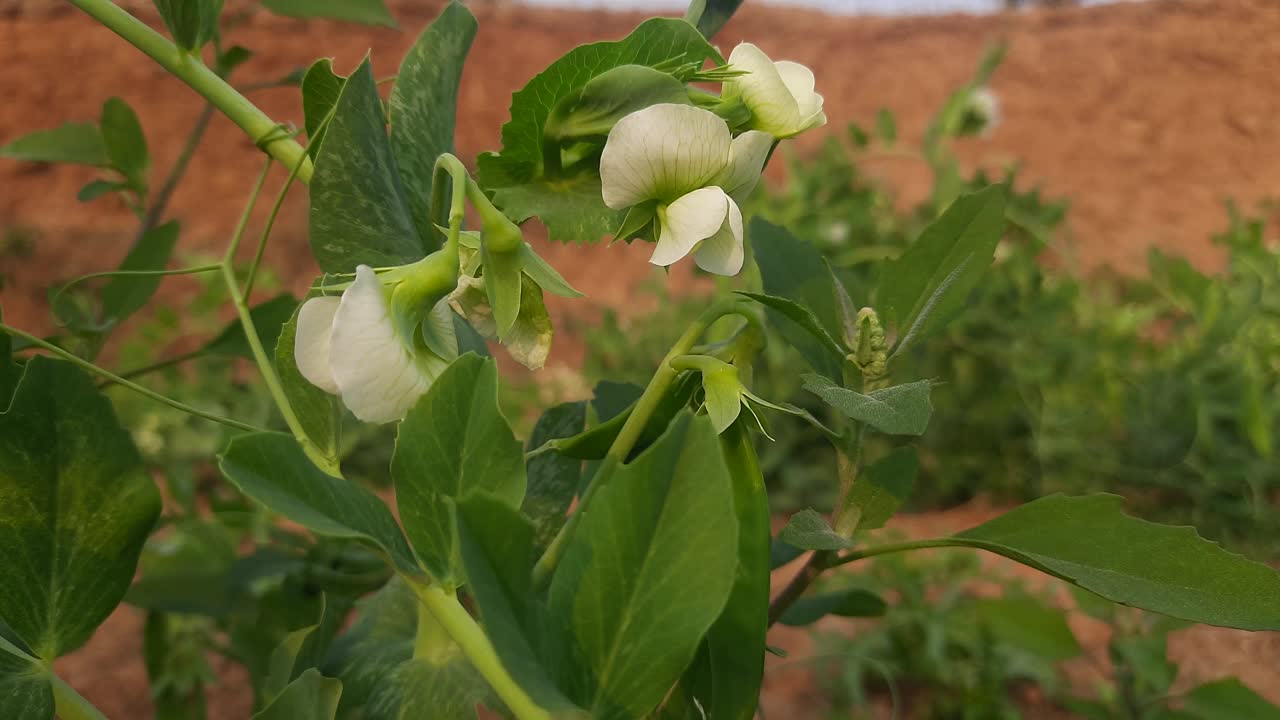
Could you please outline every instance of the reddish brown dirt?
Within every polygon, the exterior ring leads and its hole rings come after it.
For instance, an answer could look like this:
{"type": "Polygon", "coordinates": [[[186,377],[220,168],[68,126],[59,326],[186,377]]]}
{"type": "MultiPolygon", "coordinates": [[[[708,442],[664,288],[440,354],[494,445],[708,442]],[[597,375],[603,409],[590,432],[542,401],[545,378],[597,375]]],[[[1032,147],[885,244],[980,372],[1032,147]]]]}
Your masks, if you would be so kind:
{"type": "MultiPolygon", "coordinates": [[[[748,37],[776,57],[794,58],[814,67],[834,132],[852,120],[868,126],[880,106],[894,109],[905,141],[914,141],[948,92],[966,79],[986,43],[1004,36],[1011,50],[994,83],[1005,120],[991,137],[966,143],[961,153],[971,163],[1023,162],[1026,179],[1073,203],[1068,238],[1085,268],[1106,264],[1138,271],[1148,246],[1157,245],[1211,267],[1221,260],[1206,240],[1223,222],[1222,201],[1232,197],[1247,208],[1280,190],[1280,144],[1275,139],[1280,102],[1280,5],[1272,0],[1174,1],[985,17],[839,18],[750,7],[725,30],[722,48],[748,37]]],[[[73,11],[45,12],[45,0],[8,4],[42,10],[0,19],[0,142],[70,119],[91,120],[109,95],[121,95],[139,110],[159,169],[169,167],[199,106],[192,93],[114,36],[73,11]]],[[[0,236],[13,229],[38,228],[41,234],[28,256],[0,246],[1,299],[8,321],[46,331],[46,288],[61,279],[113,265],[126,248],[133,219],[123,207],[104,202],[81,206],[73,197],[92,171],[1,161],[0,166],[0,236]]],[[[481,27],[461,95],[458,147],[465,157],[495,146],[511,93],[547,62],[579,42],[624,35],[639,16],[601,13],[559,13],[477,3],[481,27]]],[[[245,83],[274,78],[319,56],[335,56],[340,69],[352,67],[371,48],[378,75],[390,74],[414,35],[434,14],[434,2],[398,10],[404,32],[285,20],[257,12],[228,37],[259,52],[238,80],[245,83]]],[[[229,231],[260,156],[230,122],[218,117],[171,209],[184,222],[183,251],[214,252],[229,231]]],[[[58,662],[58,670],[113,718],[150,717],[138,646],[139,617],[123,607],[82,651],[58,662]]],[[[1174,647],[1188,677],[1203,680],[1233,673],[1280,702],[1278,636],[1196,628],[1179,635],[1174,647]]],[[[594,304],[625,305],[649,271],[643,247],[542,248],[543,253],[594,301],[553,307],[558,314],[585,312],[594,304]]],[[[267,259],[295,289],[306,284],[314,272],[305,243],[305,201],[299,192],[289,204],[267,259]]],[[[814,715],[813,685],[801,674],[783,672],[770,681],[766,705],[772,718],[814,715]]],[[[248,700],[241,677],[230,672],[217,695],[215,718],[246,718],[248,700]]],[[[903,521],[904,527],[937,530],[971,525],[992,511],[969,508],[903,521]]],[[[921,196],[928,180],[922,169],[893,160],[879,168],[908,198],[921,196]]],[[[282,120],[300,121],[296,90],[274,90],[253,96],[267,112],[282,120]]],[[[1096,655],[1106,642],[1101,629],[1076,620],[1077,629],[1096,655]]],[[[552,360],[562,368],[579,363],[581,347],[562,342],[552,360]]],[[[779,631],[774,641],[803,654],[805,634],[779,631]]],[[[160,296],[176,305],[187,296],[176,280],[160,296]]],[[[800,150],[816,148],[817,136],[800,140],[800,150]]],[[[561,377],[551,368],[542,380],[561,377]]]]}

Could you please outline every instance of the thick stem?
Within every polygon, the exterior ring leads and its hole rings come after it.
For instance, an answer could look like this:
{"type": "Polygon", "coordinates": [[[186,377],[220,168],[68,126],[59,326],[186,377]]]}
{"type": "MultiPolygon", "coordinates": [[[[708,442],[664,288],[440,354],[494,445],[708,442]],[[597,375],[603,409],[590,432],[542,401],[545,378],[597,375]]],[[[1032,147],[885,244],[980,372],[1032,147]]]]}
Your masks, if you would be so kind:
{"type": "Polygon", "coordinates": [[[146,54],[175,76],[190,86],[249,135],[260,148],[289,167],[300,164],[299,177],[304,183],[309,183],[313,167],[302,146],[280,131],[280,126],[191,53],[184,53],[171,42],[109,0],[69,0],[75,5],[146,54]]]}
{"type": "Polygon", "coordinates": [[[61,720],[107,720],[106,716],[58,676],[50,672],[50,678],[53,691],[57,717],[61,720]]]}
{"type": "Polygon", "coordinates": [[[782,616],[804,593],[808,588],[827,567],[829,559],[835,555],[828,551],[817,551],[812,553],[799,572],[770,603],[768,618],[768,626],[772,627],[782,616]]]}
{"type": "Polygon", "coordinates": [[[715,321],[728,314],[739,314],[751,322],[758,322],[757,318],[742,309],[742,301],[735,299],[720,302],[709,308],[694,321],[666,354],[607,453],[605,461],[582,497],[576,509],[553,539],[533,570],[533,583],[536,588],[544,587],[549,580],[582,516],[589,508],[600,487],[605,485],[614,467],[624,462],[639,440],[650,418],[661,402],[663,397],[681,371],[672,366],[672,360],[689,353],[702,335],[715,321]]]}
{"type": "Polygon", "coordinates": [[[417,596],[433,617],[461,649],[473,666],[485,679],[513,715],[519,720],[551,720],[550,713],[538,706],[510,675],[502,664],[487,636],[454,595],[435,585],[425,585],[411,582],[417,596]]]}

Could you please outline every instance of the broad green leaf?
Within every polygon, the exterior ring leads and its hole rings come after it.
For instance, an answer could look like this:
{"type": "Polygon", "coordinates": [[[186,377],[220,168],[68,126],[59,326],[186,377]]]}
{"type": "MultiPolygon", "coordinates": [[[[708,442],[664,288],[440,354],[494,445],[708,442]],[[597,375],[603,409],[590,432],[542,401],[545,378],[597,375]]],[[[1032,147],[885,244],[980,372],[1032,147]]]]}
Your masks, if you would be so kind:
{"type": "Polygon", "coordinates": [[[511,105],[511,120],[502,127],[502,154],[488,154],[480,156],[480,171],[483,183],[489,188],[526,183],[541,174],[543,130],[552,111],[561,101],[607,70],[627,64],[651,66],[670,64],[701,63],[709,59],[720,64],[724,58],[689,24],[681,20],[657,18],[644,22],[623,40],[599,42],[577,47],[558,59],[513,95],[511,105]]]}
{"type": "Polygon", "coordinates": [[[696,26],[700,33],[709,40],[715,36],[742,4],[743,0],[691,0],[690,4],[686,13],[686,21],[696,26]]]}
{"type": "Polygon", "coordinates": [[[219,18],[223,7],[223,0],[153,0],[176,45],[186,51],[199,50],[217,34],[219,18]]]}
{"type": "Polygon", "coordinates": [[[539,178],[523,183],[493,189],[494,201],[513,221],[520,223],[536,215],[547,228],[549,240],[561,242],[595,242],[606,236],[611,236],[623,226],[626,210],[614,210],[603,204],[600,178],[595,172],[577,171],[565,177],[539,178]]]}
{"type": "Polygon", "coordinates": [[[36,131],[22,136],[0,147],[0,156],[30,162],[67,163],[103,167],[111,163],[101,131],[96,124],[71,122],[48,130],[36,131]]]}
{"type": "MultiPolygon", "coordinates": [[[[102,290],[103,322],[112,325],[117,324],[144,307],[160,285],[163,276],[114,276],[102,290]]],[[[117,269],[124,271],[148,271],[163,270],[169,261],[179,236],[179,222],[174,220],[148,230],[130,250],[117,269]]]]}
{"type": "Polygon", "coordinates": [[[930,399],[931,381],[925,380],[881,389],[865,394],[842,388],[828,378],[815,374],[810,373],[802,375],[804,389],[813,393],[845,416],[863,423],[880,432],[893,435],[922,435],[926,430],[932,410],[930,399]]]}
{"type": "Polygon", "coordinates": [[[850,489],[848,501],[850,507],[857,507],[859,513],[855,528],[860,531],[873,530],[883,527],[886,522],[910,496],[915,483],[919,462],[915,448],[908,446],[897,449],[867,467],[850,489]]]}
{"type": "Polygon", "coordinates": [[[342,94],[347,79],[333,72],[332,59],[325,58],[316,61],[308,68],[301,81],[302,102],[304,115],[304,124],[308,140],[307,152],[313,159],[317,157],[322,147],[329,119],[342,94]]]}
{"type": "Polygon", "coordinates": [[[704,646],[690,671],[682,679],[686,694],[695,698],[708,720],[751,720],[756,714],[764,672],[770,596],[770,512],[768,496],[753,444],[745,422],[737,422],[720,436],[720,445],[731,480],[735,513],[739,530],[735,580],[725,606],[706,634],[704,646]]]}
{"type": "Polygon", "coordinates": [[[513,435],[498,406],[496,364],[491,360],[468,354],[453,363],[410,410],[399,426],[391,467],[401,519],[416,552],[435,580],[444,583],[462,583],[454,504],[473,492],[486,491],[517,508],[523,498],[526,482],[522,447],[513,435]]]}
{"type": "MultiPolygon", "coordinates": [[[[535,524],[537,544],[545,546],[563,525],[582,479],[582,461],[553,452],[540,454],[530,459],[526,464],[527,487],[521,510],[535,524]]],[[[527,443],[526,449],[531,452],[551,440],[573,436],[582,432],[585,426],[586,410],[584,401],[557,405],[545,411],[536,423],[527,443]]]]}
{"type": "Polygon", "coordinates": [[[321,593],[314,624],[310,624],[288,632],[274,649],[270,656],[266,677],[262,679],[261,689],[263,702],[269,704],[282,694],[289,684],[300,676],[303,672],[319,663],[319,653],[315,644],[321,632],[321,625],[324,621],[327,605],[325,596],[321,593]]]}
{"type": "Polygon", "coordinates": [[[476,707],[480,704],[496,705],[484,680],[473,668],[457,646],[450,641],[451,650],[437,654],[430,659],[414,658],[396,667],[370,700],[366,713],[367,718],[397,718],[408,720],[415,718],[430,718],[434,720],[474,720],[477,716],[476,707]]]}
{"type": "MultiPolygon", "coordinates": [[[[597,384],[595,398],[592,403],[599,417],[608,419],[578,435],[552,441],[551,446],[558,452],[569,457],[590,460],[599,460],[604,458],[634,409],[635,399],[618,411],[618,405],[627,398],[638,398],[638,394],[631,394],[628,389],[641,390],[631,384],[605,382],[597,384]]],[[[675,382],[663,396],[647,423],[632,455],[644,449],[664,432],[674,416],[687,406],[694,393],[701,385],[700,379],[695,373],[683,380],[675,382]]]]}
{"type": "Polygon", "coordinates": [[[276,371],[285,394],[308,438],[335,466],[338,462],[340,452],[339,439],[341,408],[338,398],[325,392],[305,379],[298,370],[294,354],[297,319],[301,304],[282,328],[275,346],[274,354],[276,371]]]}
{"type": "Polygon", "coordinates": [[[778,620],[782,624],[795,627],[807,626],[828,615],[834,615],[844,617],[876,617],[884,614],[888,606],[880,596],[868,590],[857,588],[805,596],[796,601],[778,620]]]}
{"type": "MultiPolygon", "coordinates": [[[[749,235],[756,265],[759,269],[765,294],[786,299],[808,310],[830,338],[840,337],[840,328],[835,294],[823,257],[812,244],[799,240],[786,229],[756,216],[749,225],[749,235]]],[[[799,325],[778,310],[770,309],[768,313],[785,340],[796,348],[814,370],[829,377],[839,377],[844,363],[843,353],[836,351],[831,344],[814,338],[812,332],[799,325]]]]}
{"type": "Polygon", "coordinates": [[[1060,662],[1078,656],[1081,648],[1062,611],[1026,595],[1015,594],[997,598],[982,598],[975,600],[972,608],[976,620],[989,631],[997,642],[1032,654],[1049,662],[1060,662]]]}
{"type": "Polygon", "coordinates": [[[127,183],[115,182],[99,179],[95,179],[83,186],[77,193],[77,200],[81,202],[90,202],[108,193],[128,189],[127,183]]]}
{"type": "MultiPolygon", "coordinates": [[[[298,301],[291,293],[282,293],[251,308],[250,315],[263,348],[269,351],[276,348],[282,333],[299,306],[298,301]]],[[[204,351],[209,353],[254,359],[242,324],[238,319],[231,322],[214,338],[205,345],[204,351]]]]}
{"type": "Polygon", "coordinates": [[[391,147],[396,158],[412,215],[421,238],[436,238],[435,223],[446,219],[431,217],[432,185],[436,159],[440,154],[453,151],[458,92],[463,67],[478,26],[474,16],[459,2],[450,2],[436,19],[422,33],[403,59],[389,102],[391,121],[391,147]]]}
{"type": "Polygon", "coordinates": [[[792,516],[787,524],[778,534],[779,540],[801,550],[833,551],[852,547],[852,541],[834,531],[824,517],[814,509],[805,509],[792,516]]]}
{"type": "Polygon", "coordinates": [[[333,720],[336,714],[343,686],[339,680],[323,677],[316,669],[309,669],[285,688],[275,700],[253,716],[253,720],[333,720]]]}
{"type": "Polygon", "coordinates": [[[35,356],[28,363],[8,411],[0,417],[0,544],[5,550],[0,557],[0,617],[39,658],[49,661],[80,646],[119,603],[132,580],[139,553],[160,512],[160,496],[126,430],[119,425],[109,401],[96,388],[91,377],[68,363],[35,356]]]}
{"type": "Polygon", "coordinates": [[[1053,495],[1028,503],[995,519],[947,539],[956,545],[979,548],[997,553],[1083,587],[1109,600],[1191,621],[1250,630],[1280,630],[1280,577],[1274,569],[1229,552],[1199,536],[1193,528],[1160,525],[1122,514],[1122,497],[1099,494],[1078,497],[1053,495]]]}
{"type": "Polygon", "coordinates": [[[382,0],[263,0],[263,6],[275,13],[291,17],[328,19],[352,22],[369,25],[379,25],[396,28],[396,22],[382,0]]]}
{"type": "Polygon", "coordinates": [[[553,578],[550,593],[550,613],[573,632],[586,664],[594,673],[595,688],[585,699],[594,719],[610,720],[645,716],[659,704],[693,657],[703,636],[722,611],[733,587],[738,546],[738,532],[731,479],[709,419],[684,414],[676,418],[665,435],[632,462],[617,467],[597,489],[589,512],[584,513],[553,578]]]}
{"type": "Polygon", "coordinates": [[[1196,687],[1184,696],[1183,702],[1184,710],[1200,720],[1280,720],[1280,708],[1270,703],[1235,678],[1228,678],[1196,687]]]}
{"type": "Polygon", "coordinates": [[[896,327],[897,336],[895,354],[915,339],[924,337],[940,329],[962,310],[969,295],[991,262],[1005,226],[1006,187],[994,184],[982,190],[956,199],[938,219],[928,226],[903,254],[886,265],[882,273],[876,301],[896,327]]]}
{"type": "MultiPolygon", "coordinates": [[[[0,332],[0,410],[8,409],[15,389],[22,373],[22,368],[12,361],[13,342],[11,336],[4,332],[0,332]]],[[[3,313],[0,309],[0,321],[3,321],[3,313]]]]}
{"type": "Polygon", "coordinates": [[[580,89],[562,100],[550,113],[544,129],[544,142],[549,144],[548,152],[556,152],[555,143],[562,148],[568,143],[587,140],[604,140],[617,122],[627,115],[656,104],[691,104],[686,85],[671,74],[642,65],[629,64],[613,68],[591,79],[580,89]]]}
{"type": "Polygon", "coordinates": [[[147,186],[147,173],[150,161],[147,145],[140,123],[132,108],[121,99],[113,97],[107,100],[103,107],[100,120],[100,130],[111,166],[122,174],[136,190],[143,194],[147,186]]]}
{"type": "Polygon", "coordinates": [[[759,293],[739,292],[739,294],[752,299],[773,310],[806,331],[821,345],[823,350],[835,357],[840,358],[844,357],[846,353],[839,343],[827,330],[813,313],[806,307],[786,298],[776,297],[759,293]]]}
{"type": "Polygon", "coordinates": [[[53,720],[55,708],[50,671],[47,667],[0,636],[0,716],[17,720],[53,720]]]}
{"type": "Polygon", "coordinates": [[[242,492],[271,510],[322,536],[357,540],[378,549],[402,574],[417,575],[423,574],[399,527],[386,504],[374,494],[352,482],[327,475],[312,464],[294,438],[281,433],[261,432],[234,437],[221,457],[220,468],[224,476],[242,492]]]}
{"type": "Polygon", "coordinates": [[[476,600],[485,629],[506,669],[539,706],[570,717],[576,709],[557,686],[551,674],[577,679],[573,661],[569,661],[568,625],[551,616],[532,588],[531,573],[535,560],[534,527],[504,501],[481,492],[459,502],[458,524],[462,556],[465,564],[469,591],[476,600]]]}
{"type": "Polygon", "coordinates": [[[315,172],[310,186],[311,200],[309,220],[312,251],[322,269],[331,272],[352,272],[359,263],[382,268],[420,260],[427,252],[417,231],[411,207],[386,132],[386,119],[368,58],[346,80],[325,135],[322,151],[317,157],[315,172]]]}
{"type": "Polygon", "coordinates": [[[348,717],[359,712],[399,666],[412,658],[420,604],[414,592],[402,578],[395,576],[378,592],[361,600],[357,606],[355,619],[350,628],[337,638],[328,650],[320,667],[321,673],[342,680],[343,690],[338,717],[348,717]]]}

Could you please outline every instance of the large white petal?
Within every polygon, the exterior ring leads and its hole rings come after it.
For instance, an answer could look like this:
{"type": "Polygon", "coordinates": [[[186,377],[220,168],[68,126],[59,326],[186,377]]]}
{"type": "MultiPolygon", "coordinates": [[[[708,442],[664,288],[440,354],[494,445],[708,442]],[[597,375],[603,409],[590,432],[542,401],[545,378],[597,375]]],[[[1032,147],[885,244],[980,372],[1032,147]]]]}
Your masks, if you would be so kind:
{"type": "Polygon", "coordinates": [[[696,263],[702,269],[715,274],[730,276],[738,274],[741,270],[744,262],[743,223],[741,211],[736,203],[730,198],[728,202],[728,211],[722,227],[713,235],[702,242],[695,254],[696,263]]]}
{"type": "Polygon", "coordinates": [[[606,205],[617,210],[655,199],[670,202],[694,189],[701,187],[722,170],[728,158],[731,136],[725,121],[708,110],[677,104],[657,104],[626,116],[616,123],[608,137],[600,162],[603,199],[606,205]]]}
{"type": "Polygon", "coordinates": [[[778,61],[775,65],[780,75],[797,102],[800,118],[796,132],[825,125],[826,119],[823,109],[824,98],[815,91],[815,79],[811,69],[801,64],[789,61],[778,61]]]}
{"type": "Polygon", "coordinates": [[[766,132],[751,130],[740,135],[732,141],[728,164],[713,183],[724,189],[731,198],[740,202],[746,199],[758,182],[770,150],[775,140],[774,136],[766,132]]]}
{"type": "Polygon", "coordinates": [[[402,343],[395,329],[381,284],[372,269],[364,265],[357,267],[356,280],[344,293],[334,318],[330,360],[330,366],[344,403],[356,417],[366,422],[381,423],[400,419],[427,389],[432,379],[423,372],[410,349],[402,343]]]}
{"type": "Polygon", "coordinates": [[[696,190],[681,197],[666,208],[665,217],[661,224],[661,232],[650,262],[660,266],[669,266],[689,254],[698,243],[717,233],[724,224],[730,200],[721,188],[713,186],[696,190]]]}
{"type": "Polygon", "coordinates": [[[338,394],[339,390],[329,366],[331,340],[334,316],[340,304],[340,298],[335,296],[313,298],[305,302],[299,311],[296,327],[294,354],[298,370],[306,380],[330,394],[338,394]]]}
{"type": "Polygon", "coordinates": [[[755,44],[743,43],[735,48],[728,59],[733,68],[748,73],[730,81],[741,96],[744,103],[751,111],[753,116],[753,127],[781,137],[793,134],[801,119],[798,103],[781,75],[777,66],[755,44]]]}

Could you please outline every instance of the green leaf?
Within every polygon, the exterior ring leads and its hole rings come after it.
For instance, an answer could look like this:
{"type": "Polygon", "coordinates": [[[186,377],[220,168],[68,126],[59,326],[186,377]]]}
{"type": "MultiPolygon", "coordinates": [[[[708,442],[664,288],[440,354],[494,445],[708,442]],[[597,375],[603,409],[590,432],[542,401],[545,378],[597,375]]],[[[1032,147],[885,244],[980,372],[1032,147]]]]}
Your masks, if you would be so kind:
{"type": "MultiPolygon", "coordinates": [[[[286,292],[278,295],[253,307],[249,312],[264,349],[276,347],[284,329],[299,307],[298,300],[291,294],[286,292]]],[[[215,354],[254,359],[242,324],[237,319],[231,322],[214,338],[205,345],[204,351],[215,354]]]]}
{"type": "Polygon", "coordinates": [[[316,669],[309,669],[286,687],[276,699],[259,712],[253,715],[254,720],[333,720],[336,714],[343,686],[339,680],[323,677],[316,669]]]}
{"type": "Polygon", "coordinates": [[[516,508],[524,496],[526,482],[522,447],[513,435],[497,404],[497,369],[493,360],[467,354],[453,363],[410,410],[399,426],[391,467],[401,519],[421,562],[438,582],[460,584],[462,580],[454,504],[477,490],[491,493],[516,508]]]}
{"type": "Polygon", "coordinates": [[[187,51],[199,50],[217,34],[219,18],[223,7],[223,0],[153,0],[176,45],[187,51]]]}
{"type": "Polygon", "coordinates": [[[903,254],[886,265],[882,273],[876,301],[886,309],[897,329],[896,354],[914,340],[936,332],[962,310],[969,295],[991,262],[1005,225],[1006,187],[994,184],[982,190],[959,198],[911,244],[903,254]]]}
{"type": "Polygon", "coordinates": [[[844,617],[879,617],[887,611],[887,604],[880,596],[868,590],[856,588],[846,590],[805,596],[796,601],[778,620],[781,624],[794,627],[807,626],[828,615],[834,615],[844,617]]]}
{"type": "Polygon", "coordinates": [[[421,259],[427,252],[418,234],[413,215],[385,129],[386,121],[368,58],[346,80],[327,130],[311,184],[310,231],[312,251],[322,269],[331,272],[352,272],[359,263],[377,267],[400,265],[421,259]]]}
{"type": "Polygon", "coordinates": [[[477,716],[476,706],[482,703],[495,705],[487,684],[470,664],[457,646],[450,641],[450,649],[429,659],[412,659],[395,668],[368,704],[366,718],[430,718],[434,720],[474,720],[477,716]]]}
{"type": "Polygon", "coordinates": [[[275,367],[285,394],[306,435],[322,454],[336,466],[340,457],[339,438],[341,407],[338,397],[328,394],[305,379],[298,370],[294,354],[298,313],[301,308],[299,304],[288,321],[282,328],[275,346],[275,367]]]}
{"type": "MultiPolygon", "coordinates": [[[[764,292],[770,296],[786,299],[808,310],[829,338],[839,337],[840,328],[834,289],[822,255],[813,245],[798,239],[785,229],[756,216],[749,225],[749,235],[756,265],[760,270],[764,292]]],[[[814,338],[812,332],[788,319],[787,315],[772,308],[767,312],[785,340],[796,349],[815,371],[831,377],[840,377],[844,358],[833,338],[831,344],[814,338]]]]}
{"type": "Polygon", "coordinates": [[[892,435],[922,435],[926,430],[932,410],[930,399],[931,382],[927,380],[893,386],[863,394],[839,386],[828,378],[815,374],[809,373],[802,375],[804,389],[815,394],[825,402],[849,418],[866,424],[875,430],[892,435]]]}
{"type": "MultiPolygon", "coordinates": [[[[629,393],[631,389],[640,390],[634,385],[604,381],[598,384],[593,404],[598,416],[608,419],[578,435],[552,441],[551,445],[557,452],[569,457],[588,460],[599,460],[604,458],[634,409],[636,399],[618,411],[618,405],[627,398],[638,398],[638,394],[629,393]]],[[[647,447],[664,432],[674,416],[687,406],[695,391],[702,386],[700,379],[695,373],[685,379],[674,383],[663,396],[648,420],[632,455],[647,447]]]]}
{"type": "Polygon", "coordinates": [[[631,463],[619,465],[598,488],[589,513],[584,514],[553,578],[550,593],[550,613],[574,633],[587,667],[594,670],[596,689],[585,698],[594,718],[605,720],[642,717],[657,706],[692,659],[703,636],[721,612],[733,586],[738,546],[738,532],[731,480],[709,419],[684,414],[676,418],[667,433],[631,463]]]}
{"type": "Polygon", "coordinates": [[[577,677],[567,656],[569,643],[567,626],[550,615],[532,588],[531,573],[535,560],[534,527],[504,501],[480,492],[459,502],[458,526],[469,591],[476,600],[486,632],[508,672],[539,706],[569,716],[576,708],[559,689],[549,673],[577,677]]]}
{"type": "Polygon", "coordinates": [[[0,715],[17,720],[53,720],[55,711],[54,697],[51,682],[52,677],[47,667],[0,636],[0,715]]]}
{"type": "MultiPolygon", "coordinates": [[[[546,452],[529,459],[526,467],[527,489],[521,510],[534,524],[537,543],[545,547],[565,523],[567,514],[581,482],[583,461],[556,453],[546,452]]],[[[582,432],[585,426],[586,412],[585,402],[562,403],[546,410],[538,420],[527,442],[527,451],[533,451],[550,440],[574,436],[582,432]]]]}
{"type": "Polygon", "coordinates": [[[39,658],[49,661],[80,646],[119,603],[131,582],[142,545],[160,513],[160,497],[126,430],[119,425],[109,401],[97,390],[91,377],[68,363],[35,356],[28,363],[8,411],[0,415],[0,512],[0,577],[0,617],[39,658]]]}
{"type": "Polygon", "coordinates": [[[1060,662],[1078,656],[1082,650],[1067,622],[1066,616],[1061,610],[1043,603],[1029,596],[1016,594],[998,598],[983,598],[975,600],[972,608],[976,620],[989,631],[997,642],[1029,653],[1050,662],[1060,662]]]}
{"type": "Polygon", "coordinates": [[[1193,528],[1165,526],[1124,515],[1120,510],[1123,499],[1115,495],[1099,494],[1077,497],[1053,495],[1028,503],[1006,514],[948,539],[957,545],[986,549],[1083,587],[1109,600],[1191,621],[1250,630],[1280,630],[1280,577],[1274,569],[1229,552],[1199,536],[1193,528]]]}
{"type": "Polygon", "coordinates": [[[317,157],[322,147],[329,119],[342,94],[347,79],[334,73],[332,59],[325,58],[315,61],[307,70],[301,81],[302,102],[304,115],[304,125],[308,139],[307,152],[313,159],[317,157]]]}
{"type": "Polygon", "coordinates": [[[1184,710],[1201,720],[1280,720],[1280,708],[1270,703],[1235,678],[1229,678],[1198,686],[1184,696],[1184,710]]]}
{"type": "MultiPolygon", "coordinates": [[[[0,332],[0,408],[8,408],[14,391],[22,373],[22,368],[12,361],[13,342],[11,336],[4,332],[0,332]]],[[[0,321],[3,321],[3,313],[0,309],[0,321]]]]}
{"type": "MultiPolygon", "coordinates": [[[[612,68],[632,64],[652,67],[661,64],[702,63],[708,59],[722,64],[723,58],[691,25],[681,20],[657,18],[644,22],[623,40],[599,42],[577,47],[558,59],[512,96],[511,119],[502,128],[502,153],[482,155],[479,160],[481,180],[488,189],[529,182],[541,174],[543,132],[548,118],[555,107],[593,78],[612,68]]],[[[602,199],[596,196],[595,202],[602,205],[602,199]]]]}
{"type": "Polygon", "coordinates": [[[553,109],[546,122],[544,130],[544,143],[552,144],[548,151],[554,152],[572,142],[590,140],[604,140],[617,122],[627,115],[655,104],[691,104],[686,85],[669,73],[642,65],[627,64],[616,67],[594,77],[575,93],[565,98],[553,109]]]}
{"type": "MultiPolygon", "coordinates": [[[[162,276],[113,276],[102,291],[102,303],[104,322],[111,326],[117,324],[144,307],[157,290],[162,280],[162,276]]],[[[180,229],[178,221],[174,220],[148,230],[130,250],[117,269],[124,271],[153,271],[162,270],[166,267],[176,245],[180,229]]]]}
{"type": "Polygon", "coordinates": [[[284,16],[308,19],[314,18],[346,21],[369,25],[379,25],[395,28],[397,24],[382,0],[263,0],[263,6],[273,12],[284,16]]]}
{"type": "Polygon", "coordinates": [[[146,140],[137,116],[130,106],[121,99],[113,97],[107,100],[103,107],[100,120],[101,133],[111,166],[123,175],[140,194],[145,193],[147,186],[147,173],[150,161],[146,140]]]}
{"type": "Polygon", "coordinates": [[[129,590],[124,600],[131,605],[151,611],[219,616],[231,613],[234,609],[234,597],[227,577],[237,559],[235,541],[226,527],[216,522],[192,520],[178,523],[166,534],[152,536],[144,547],[138,566],[141,577],[129,590]]]}
{"type": "Polygon", "coordinates": [[[71,122],[51,129],[32,132],[16,139],[0,148],[0,156],[30,162],[65,163],[104,167],[109,165],[111,161],[101,132],[96,124],[71,122]]]}
{"type": "Polygon", "coordinates": [[[805,553],[804,548],[798,548],[776,537],[771,543],[770,550],[770,563],[771,569],[777,569],[786,565],[795,560],[805,553]]]}
{"type": "Polygon", "coordinates": [[[374,594],[361,600],[357,606],[356,618],[349,629],[334,641],[319,668],[325,675],[338,678],[344,685],[339,711],[339,717],[349,717],[363,707],[399,666],[412,658],[420,603],[410,586],[400,576],[394,576],[384,587],[374,594]]]}
{"type": "Polygon", "coordinates": [[[852,547],[852,541],[834,531],[824,517],[814,509],[805,509],[792,516],[787,525],[778,533],[778,539],[794,547],[805,550],[832,551],[852,547]]]}
{"type": "Polygon", "coordinates": [[[736,293],[750,298],[773,310],[806,331],[821,344],[823,350],[838,358],[844,357],[845,351],[832,335],[827,330],[813,313],[808,308],[788,299],[764,294],[745,292],[736,293]]]}
{"type": "Polygon", "coordinates": [[[312,464],[293,437],[281,433],[261,432],[235,436],[220,459],[220,468],[224,476],[243,493],[269,509],[322,536],[358,540],[375,548],[402,573],[421,576],[422,572],[387,505],[374,494],[354,483],[327,475],[312,464]]]}
{"type": "Polygon", "coordinates": [[[100,179],[96,179],[83,186],[77,194],[77,200],[81,202],[89,202],[109,193],[127,189],[128,185],[124,183],[108,181],[100,179]]]}
{"type": "Polygon", "coordinates": [[[441,13],[422,33],[403,59],[389,102],[391,121],[391,147],[397,160],[407,199],[420,236],[424,238],[436,238],[435,220],[431,216],[432,189],[435,161],[440,154],[453,151],[458,93],[462,71],[478,26],[474,16],[459,2],[450,2],[441,13]]]}
{"type": "Polygon", "coordinates": [[[872,530],[882,528],[885,523],[909,497],[913,489],[919,465],[918,455],[914,447],[907,446],[898,448],[866,468],[858,479],[851,487],[848,500],[849,506],[858,508],[859,515],[855,528],[860,531],[872,530]]]}
{"type": "Polygon", "coordinates": [[[577,171],[567,176],[549,179],[537,178],[521,184],[495,188],[493,192],[495,203],[515,222],[522,222],[532,217],[538,217],[547,228],[549,240],[563,242],[596,242],[606,236],[612,236],[622,225],[627,211],[612,209],[603,204],[600,177],[593,171],[577,171]]]}
{"type": "Polygon", "coordinates": [[[699,32],[709,40],[715,36],[742,4],[743,0],[691,0],[690,4],[685,17],[686,21],[696,26],[699,32]]]}
{"type": "Polygon", "coordinates": [[[879,138],[884,145],[892,145],[896,142],[897,138],[896,120],[892,112],[886,108],[882,108],[877,112],[876,121],[876,131],[879,138]]]}

